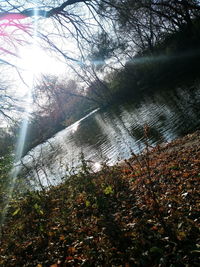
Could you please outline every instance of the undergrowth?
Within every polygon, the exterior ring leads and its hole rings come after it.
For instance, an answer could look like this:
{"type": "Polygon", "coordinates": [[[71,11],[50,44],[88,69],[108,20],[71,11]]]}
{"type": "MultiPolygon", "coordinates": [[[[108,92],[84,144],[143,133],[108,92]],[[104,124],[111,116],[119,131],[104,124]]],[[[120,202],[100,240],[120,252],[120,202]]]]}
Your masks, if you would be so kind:
{"type": "Polygon", "coordinates": [[[56,267],[75,266],[126,266],[198,266],[199,260],[198,256],[200,251],[198,220],[199,203],[200,153],[199,145],[184,146],[184,142],[191,139],[193,135],[176,141],[180,149],[173,149],[174,143],[169,144],[165,149],[158,147],[152,151],[147,145],[145,153],[138,156],[133,154],[132,159],[124,163],[112,167],[104,165],[99,172],[94,173],[83,157],[82,166],[78,174],[74,174],[62,184],[40,192],[29,192],[20,200],[12,201],[6,223],[2,230],[0,254],[0,265],[5,267],[14,266],[56,267]]]}

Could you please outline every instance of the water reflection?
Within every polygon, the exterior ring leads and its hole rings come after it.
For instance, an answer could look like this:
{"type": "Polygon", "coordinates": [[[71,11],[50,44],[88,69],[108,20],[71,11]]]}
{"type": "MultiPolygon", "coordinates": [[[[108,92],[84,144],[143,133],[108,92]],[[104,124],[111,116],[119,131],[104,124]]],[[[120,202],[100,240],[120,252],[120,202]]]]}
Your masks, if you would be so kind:
{"type": "Polygon", "coordinates": [[[108,164],[113,164],[117,161],[130,157],[132,150],[136,153],[140,150],[144,148],[144,125],[148,125],[149,129],[149,143],[152,145],[174,139],[198,128],[200,124],[200,89],[191,88],[190,90],[177,89],[176,91],[168,91],[157,94],[153,97],[146,97],[141,103],[135,104],[128,103],[105,110],[97,111],[72,125],[59,133],[42,145],[37,147],[28,154],[23,160],[25,164],[32,168],[32,174],[43,181],[48,178],[55,179],[55,184],[73,167],[79,164],[80,153],[83,152],[87,160],[93,163],[96,170],[100,167],[102,159],[107,160],[108,164]],[[33,165],[37,171],[33,170],[33,165]]]}
{"type": "Polygon", "coordinates": [[[74,133],[71,137],[77,147],[87,146],[91,146],[95,145],[96,141],[97,140],[94,140],[98,138],[98,135],[102,135],[101,129],[97,122],[96,123],[95,117],[91,117],[91,118],[87,120],[87,126],[86,128],[84,123],[80,125],[79,130],[74,133]],[[97,137],[94,139],[90,137],[92,136],[97,137]]]}

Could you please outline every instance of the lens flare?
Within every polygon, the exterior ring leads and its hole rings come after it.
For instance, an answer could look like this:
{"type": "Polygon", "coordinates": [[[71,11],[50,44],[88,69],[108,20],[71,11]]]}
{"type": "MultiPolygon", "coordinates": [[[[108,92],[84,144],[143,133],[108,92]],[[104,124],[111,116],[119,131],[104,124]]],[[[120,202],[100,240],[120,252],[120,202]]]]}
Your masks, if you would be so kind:
{"type": "MultiPolygon", "coordinates": [[[[14,164],[13,168],[10,174],[11,180],[11,184],[9,185],[7,199],[5,203],[4,204],[4,208],[0,218],[0,237],[2,234],[2,227],[5,222],[6,216],[8,209],[10,201],[11,201],[13,192],[18,174],[19,174],[20,168],[19,162],[22,156],[25,142],[28,128],[28,124],[30,116],[32,103],[32,96],[34,85],[35,70],[35,66],[30,70],[28,82],[27,84],[28,88],[28,92],[26,102],[25,114],[22,123],[16,147],[15,155],[14,164]]],[[[33,49],[35,50],[37,43],[38,21],[38,11],[36,7],[34,11],[34,17],[33,15],[34,20],[33,25],[34,23],[34,30],[32,48],[33,49]]]]}

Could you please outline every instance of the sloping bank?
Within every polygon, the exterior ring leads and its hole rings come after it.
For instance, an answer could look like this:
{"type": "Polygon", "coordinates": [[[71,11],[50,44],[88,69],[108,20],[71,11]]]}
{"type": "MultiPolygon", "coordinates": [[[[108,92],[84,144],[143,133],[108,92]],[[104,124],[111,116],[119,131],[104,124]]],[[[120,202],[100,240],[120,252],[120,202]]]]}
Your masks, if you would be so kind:
{"type": "Polygon", "coordinates": [[[198,266],[200,249],[199,238],[199,219],[198,214],[200,206],[199,198],[200,160],[200,131],[176,140],[168,144],[152,149],[147,145],[147,152],[140,156],[136,156],[122,164],[111,167],[104,166],[100,172],[94,174],[83,159],[82,168],[78,174],[73,176],[63,184],[52,188],[48,192],[30,193],[22,200],[13,202],[10,209],[7,223],[3,230],[0,252],[0,266],[35,266],[39,267],[48,266],[54,267],[63,266],[189,266],[198,266]]]}

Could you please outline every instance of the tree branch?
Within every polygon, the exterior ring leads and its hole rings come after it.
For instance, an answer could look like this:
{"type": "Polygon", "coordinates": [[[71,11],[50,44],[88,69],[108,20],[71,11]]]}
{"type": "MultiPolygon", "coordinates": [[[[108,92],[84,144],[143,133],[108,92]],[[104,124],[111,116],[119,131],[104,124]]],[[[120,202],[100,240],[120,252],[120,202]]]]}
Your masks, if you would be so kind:
{"type": "Polygon", "coordinates": [[[65,1],[64,3],[57,7],[53,8],[48,11],[44,10],[46,9],[34,8],[29,8],[24,10],[20,12],[0,12],[0,20],[7,19],[23,19],[29,17],[37,16],[47,18],[51,17],[62,12],[68,6],[70,6],[79,3],[85,3],[93,0],[67,0],[69,1],[65,1]]]}

